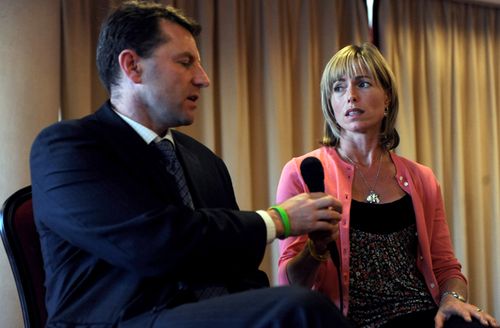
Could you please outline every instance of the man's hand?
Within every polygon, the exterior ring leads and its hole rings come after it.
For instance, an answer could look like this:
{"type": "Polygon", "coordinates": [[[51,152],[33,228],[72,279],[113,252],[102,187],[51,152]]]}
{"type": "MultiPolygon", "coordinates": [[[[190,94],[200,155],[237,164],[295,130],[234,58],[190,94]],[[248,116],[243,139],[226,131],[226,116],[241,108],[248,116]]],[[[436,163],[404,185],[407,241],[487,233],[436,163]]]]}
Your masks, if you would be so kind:
{"type": "MultiPolygon", "coordinates": [[[[278,205],[285,210],[288,215],[290,223],[290,235],[293,236],[308,234],[314,232],[321,232],[322,236],[328,235],[335,236],[338,232],[338,222],[341,218],[342,206],[340,201],[324,193],[302,193],[291,198],[278,205]]],[[[278,239],[284,236],[284,227],[279,215],[273,210],[268,210],[276,226],[277,235],[278,239]]]]}

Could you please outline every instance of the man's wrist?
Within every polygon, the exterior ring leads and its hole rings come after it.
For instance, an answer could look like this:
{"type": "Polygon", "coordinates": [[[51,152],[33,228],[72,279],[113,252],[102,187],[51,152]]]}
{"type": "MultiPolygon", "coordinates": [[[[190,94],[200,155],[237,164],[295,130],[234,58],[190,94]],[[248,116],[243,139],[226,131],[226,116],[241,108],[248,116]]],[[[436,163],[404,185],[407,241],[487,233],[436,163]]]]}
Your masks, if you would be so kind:
{"type": "Polygon", "coordinates": [[[279,215],[276,211],[269,209],[266,212],[272,220],[274,224],[275,228],[275,238],[282,239],[283,239],[284,233],[284,228],[283,224],[279,215]]]}
{"type": "MultiPolygon", "coordinates": [[[[274,205],[276,206],[272,206],[267,210],[272,212],[274,211],[276,215],[279,219],[280,224],[281,222],[282,231],[282,235],[277,233],[277,237],[281,239],[284,239],[289,237],[291,233],[291,227],[290,220],[288,214],[285,209],[278,205],[274,205]]],[[[277,227],[277,231],[278,233],[278,229],[277,227]]],[[[273,219],[274,221],[274,216],[273,219]]]]}

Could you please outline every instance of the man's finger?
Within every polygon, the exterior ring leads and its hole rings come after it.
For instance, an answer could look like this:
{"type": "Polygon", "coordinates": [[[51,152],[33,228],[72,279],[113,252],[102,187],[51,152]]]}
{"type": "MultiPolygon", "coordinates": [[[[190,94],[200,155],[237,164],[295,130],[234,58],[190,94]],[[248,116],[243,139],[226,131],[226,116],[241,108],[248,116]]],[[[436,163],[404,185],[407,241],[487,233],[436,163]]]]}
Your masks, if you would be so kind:
{"type": "Polygon", "coordinates": [[[324,193],[312,193],[311,196],[314,200],[315,202],[316,208],[320,209],[325,208],[330,208],[340,213],[342,213],[342,203],[338,200],[329,195],[325,195],[324,193]]]}

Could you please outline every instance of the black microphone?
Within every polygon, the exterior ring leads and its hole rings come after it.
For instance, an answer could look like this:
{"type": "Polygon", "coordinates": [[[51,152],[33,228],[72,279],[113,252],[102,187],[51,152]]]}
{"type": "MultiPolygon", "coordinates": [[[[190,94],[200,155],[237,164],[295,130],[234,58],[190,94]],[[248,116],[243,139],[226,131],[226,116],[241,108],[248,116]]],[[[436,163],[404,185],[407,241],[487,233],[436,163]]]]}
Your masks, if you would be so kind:
{"type": "MultiPolygon", "coordinates": [[[[301,174],[310,192],[325,192],[324,181],[324,171],[323,166],[319,159],[315,157],[306,157],[302,162],[300,166],[301,174]]],[[[335,242],[330,242],[328,245],[328,249],[333,262],[336,266],[339,272],[340,270],[340,262],[338,250],[335,242]]]]}

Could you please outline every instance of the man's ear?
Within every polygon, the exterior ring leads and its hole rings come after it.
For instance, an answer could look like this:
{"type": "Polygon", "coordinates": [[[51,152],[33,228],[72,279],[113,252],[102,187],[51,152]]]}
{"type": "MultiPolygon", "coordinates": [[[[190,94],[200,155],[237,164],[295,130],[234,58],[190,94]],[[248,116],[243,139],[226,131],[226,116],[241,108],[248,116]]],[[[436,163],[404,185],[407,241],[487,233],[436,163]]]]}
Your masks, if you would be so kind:
{"type": "Polygon", "coordinates": [[[134,83],[142,83],[142,72],[141,67],[139,63],[140,59],[136,52],[130,49],[124,49],[119,55],[118,59],[120,67],[125,76],[134,83]]]}

